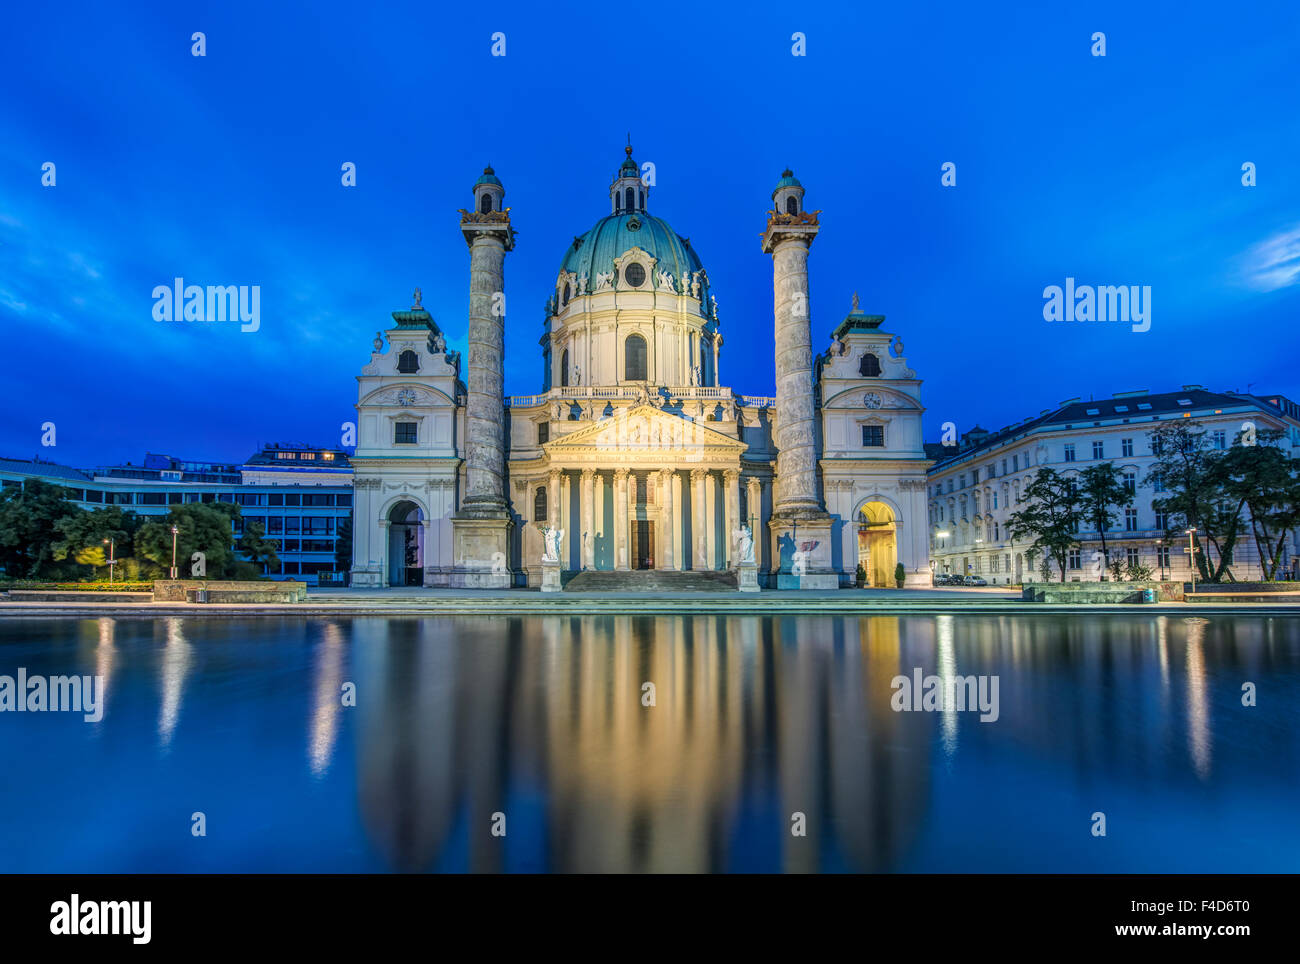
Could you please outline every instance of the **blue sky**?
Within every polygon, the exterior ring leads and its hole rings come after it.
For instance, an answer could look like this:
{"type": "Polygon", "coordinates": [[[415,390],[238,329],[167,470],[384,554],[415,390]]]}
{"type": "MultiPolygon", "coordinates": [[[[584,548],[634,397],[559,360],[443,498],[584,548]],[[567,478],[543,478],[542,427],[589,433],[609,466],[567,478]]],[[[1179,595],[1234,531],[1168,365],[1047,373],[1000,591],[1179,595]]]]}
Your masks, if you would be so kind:
{"type": "Polygon", "coordinates": [[[419,287],[452,347],[464,351],[469,263],[457,216],[485,162],[503,179],[519,238],[507,261],[507,393],[539,391],[542,308],[570,240],[608,212],[607,188],[630,130],[638,161],[657,165],[650,209],[692,240],[716,289],[725,340],[721,381],[747,394],[773,393],[771,263],[758,246],[772,187],[785,165],[794,168],[824,226],[810,256],[813,344],[821,350],[858,290],[864,310],[885,315],[924,382],[928,439],[944,421],[997,428],[1072,396],[1183,385],[1296,394],[1300,276],[1300,139],[1295,52],[1300,42],[1300,6],[1275,2],[1240,10],[1220,4],[827,5],[471,5],[230,2],[30,5],[6,10],[0,50],[0,322],[5,337],[0,455],[91,465],[138,459],[147,450],[195,459],[242,460],[263,440],[336,444],[374,335],[419,287]],[[155,323],[151,290],[179,275],[196,284],[260,284],[262,328],[155,323]],[[1083,283],[1152,286],[1152,329],[1044,322],[1042,289],[1070,276],[1083,283]],[[192,32],[207,34],[207,57],[190,56],[192,32]],[[340,186],[342,162],[357,164],[357,187],[340,186]],[[57,446],[41,448],[41,423],[56,423],[57,446]],[[1092,32],[1105,31],[1107,56],[1090,56],[1092,32]],[[940,186],[943,162],[957,164],[957,187],[940,186]],[[506,57],[491,57],[492,32],[506,33],[506,57]],[[807,57],[790,55],[794,31],[807,35],[807,57]],[[1242,163],[1257,165],[1257,187],[1241,186],[1242,163]],[[57,186],[41,186],[41,164],[56,163],[57,186]]]}

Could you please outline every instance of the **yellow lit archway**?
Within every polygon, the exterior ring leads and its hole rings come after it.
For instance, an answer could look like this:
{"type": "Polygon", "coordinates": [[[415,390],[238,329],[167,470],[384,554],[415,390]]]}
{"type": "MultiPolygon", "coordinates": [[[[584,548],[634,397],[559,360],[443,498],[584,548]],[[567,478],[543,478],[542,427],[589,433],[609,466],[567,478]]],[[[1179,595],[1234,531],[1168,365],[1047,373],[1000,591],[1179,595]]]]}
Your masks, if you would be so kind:
{"type": "Polygon", "coordinates": [[[897,561],[896,522],[893,510],[886,504],[879,502],[868,502],[859,511],[857,520],[858,528],[858,562],[866,571],[866,585],[873,587],[895,587],[894,572],[897,561]]]}

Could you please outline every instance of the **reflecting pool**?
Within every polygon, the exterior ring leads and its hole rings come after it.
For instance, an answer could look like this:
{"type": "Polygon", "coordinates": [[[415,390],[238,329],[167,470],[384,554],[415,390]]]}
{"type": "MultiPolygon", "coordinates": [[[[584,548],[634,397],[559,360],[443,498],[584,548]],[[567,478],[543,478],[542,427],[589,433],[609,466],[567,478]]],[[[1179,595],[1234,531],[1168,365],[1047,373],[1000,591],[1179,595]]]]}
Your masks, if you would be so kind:
{"type": "Polygon", "coordinates": [[[782,617],[513,617],[302,619],[0,620],[0,677],[100,676],[107,694],[97,723],[71,712],[0,712],[0,872],[483,871],[1295,872],[1300,869],[1300,617],[1157,615],[782,617]],[[996,713],[952,704],[900,711],[895,677],[938,678],[941,692],[960,693],[963,677],[995,681],[996,713]]]}

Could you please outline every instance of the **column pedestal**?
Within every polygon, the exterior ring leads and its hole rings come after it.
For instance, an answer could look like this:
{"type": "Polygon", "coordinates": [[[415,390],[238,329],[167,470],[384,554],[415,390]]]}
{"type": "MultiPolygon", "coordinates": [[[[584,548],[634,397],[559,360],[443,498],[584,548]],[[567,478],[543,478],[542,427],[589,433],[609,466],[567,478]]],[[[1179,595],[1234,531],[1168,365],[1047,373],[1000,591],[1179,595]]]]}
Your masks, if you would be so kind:
{"type": "Polygon", "coordinates": [[[760,592],[757,576],[757,564],[753,562],[743,562],[737,564],[736,568],[738,576],[738,589],[742,592],[760,592]]]}
{"type": "Polygon", "coordinates": [[[513,575],[508,565],[511,531],[514,523],[509,519],[461,517],[452,520],[453,534],[454,567],[450,575],[450,587],[462,589],[510,589],[513,584],[513,575]]]}
{"type": "Polygon", "coordinates": [[[777,589],[822,590],[839,589],[839,575],[832,567],[832,520],[823,514],[808,513],[805,517],[773,515],[769,521],[773,565],[777,589]]]}
{"type": "Polygon", "coordinates": [[[559,560],[553,561],[542,560],[542,575],[541,592],[558,592],[562,590],[559,560]]]}

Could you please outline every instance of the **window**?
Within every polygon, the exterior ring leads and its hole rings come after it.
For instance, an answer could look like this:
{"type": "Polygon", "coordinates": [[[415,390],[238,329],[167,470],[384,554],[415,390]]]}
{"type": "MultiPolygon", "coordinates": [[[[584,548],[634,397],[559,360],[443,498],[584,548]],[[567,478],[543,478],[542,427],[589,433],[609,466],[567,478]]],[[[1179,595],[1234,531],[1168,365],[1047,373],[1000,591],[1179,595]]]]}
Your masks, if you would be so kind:
{"type": "Polygon", "coordinates": [[[549,422],[542,422],[537,424],[537,440],[539,445],[549,443],[549,422]]]}
{"type": "Polygon", "coordinates": [[[1154,492],[1159,493],[1165,492],[1165,486],[1163,482],[1163,476],[1159,473],[1154,473],[1151,478],[1154,492]]]}
{"type": "Polygon", "coordinates": [[[633,188],[628,187],[625,192],[625,207],[629,210],[633,209],[635,196],[633,188]]]}
{"type": "Polygon", "coordinates": [[[645,381],[647,377],[647,347],[645,339],[638,334],[632,334],[625,340],[625,381],[645,381]]]}
{"type": "Polygon", "coordinates": [[[480,198],[479,213],[490,213],[492,209],[492,201],[490,193],[485,192],[480,198]]]}
{"type": "Polygon", "coordinates": [[[352,507],[352,494],[339,494],[336,498],[336,503],[338,507],[352,507]]]}
{"type": "Polygon", "coordinates": [[[1097,460],[1104,459],[1104,441],[1092,441],[1092,458],[1097,460]]]}
{"type": "Polygon", "coordinates": [[[1169,547],[1165,545],[1157,546],[1157,564],[1164,568],[1170,568],[1170,551],[1169,547]]]}
{"type": "Polygon", "coordinates": [[[1135,473],[1126,471],[1123,475],[1123,484],[1126,491],[1130,493],[1136,493],[1137,482],[1135,473]]]}
{"type": "Polygon", "coordinates": [[[284,531],[287,535],[301,535],[301,518],[296,515],[291,517],[284,517],[284,522],[285,526],[284,531]]]}
{"type": "Polygon", "coordinates": [[[139,505],[156,505],[160,506],[165,504],[165,493],[157,492],[143,492],[138,495],[139,505]]]}
{"type": "Polygon", "coordinates": [[[267,534],[282,534],[284,530],[284,518],[279,516],[273,516],[268,519],[267,534]]]}
{"type": "Polygon", "coordinates": [[[398,373],[413,373],[418,372],[419,368],[418,356],[416,352],[408,349],[400,353],[397,368],[398,373]]]}
{"type": "Polygon", "coordinates": [[[304,493],[302,496],[302,505],[307,506],[324,507],[333,506],[335,497],[331,494],[322,494],[304,493]]]}
{"type": "Polygon", "coordinates": [[[267,504],[269,506],[284,506],[284,497],[283,493],[269,493],[267,504]]]}
{"type": "MultiPolygon", "coordinates": [[[[1013,471],[1019,471],[1019,456],[1013,456],[1013,471]]],[[[1028,458],[1026,455],[1026,465],[1028,465],[1028,458]]]]}
{"type": "Polygon", "coordinates": [[[413,422],[396,422],[394,426],[394,444],[415,444],[417,441],[417,423],[413,422]]]}
{"type": "Polygon", "coordinates": [[[236,503],[242,506],[256,506],[260,504],[260,495],[253,493],[237,493],[235,497],[236,503]]]}
{"type": "Polygon", "coordinates": [[[1139,550],[1135,547],[1126,547],[1125,552],[1127,564],[1131,567],[1135,567],[1140,564],[1139,555],[1139,550]]]}
{"type": "Polygon", "coordinates": [[[1215,430],[1212,434],[1213,447],[1218,450],[1222,450],[1226,448],[1226,436],[1224,430],[1215,430]]]}
{"type": "Polygon", "coordinates": [[[534,521],[547,521],[547,516],[548,504],[546,487],[542,486],[536,489],[534,500],[534,521]]]}
{"type": "Polygon", "coordinates": [[[1158,436],[1153,436],[1151,440],[1151,451],[1154,455],[1158,456],[1162,455],[1163,445],[1162,441],[1158,436]]]}
{"type": "Polygon", "coordinates": [[[1064,461],[1069,462],[1075,461],[1075,445],[1072,443],[1067,443],[1064,447],[1064,461]]]}
{"type": "Polygon", "coordinates": [[[1122,457],[1129,458],[1133,457],[1134,452],[1133,445],[1133,440],[1130,438],[1121,439],[1122,457]]]}
{"type": "Polygon", "coordinates": [[[1001,461],[1001,469],[1004,476],[1007,474],[1008,468],[1008,461],[1005,457],[1001,461]]]}
{"type": "Polygon", "coordinates": [[[570,299],[571,293],[571,288],[570,284],[566,282],[562,295],[562,304],[567,305],[570,299]]]}
{"type": "Polygon", "coordinates": [[[797,200],[793,195],[786,198],[786,214],[791,215],[797,214],[797,200]]]}
{"type": "Polygon", "coordinates": [[[1130,507],[1125,509],[1124,521],[1125,523],[1125,531],[1138,531],[1138,512],[1136,508],[1130,507]]]}
{"type": "Polygon", "coordinates": [[[1170,527],[1169,522],[1169,516],[1167,510],[1155,510],[1155,527],[1162,531],[1168,531],[1170,527]]]}
{"type": "Polygon", "coordinates": [[[992,508],[996,510],[998,507],[998,495],[995,491],[992,495],[992,508]]]}
{"type": "Polygon", "coordinates": [[[1079,549],[1075,548],[1069,550],[1067,558],[1067,567],[1072,570],[1079,570],[1081,567],[1081,553],[1079,549]]]}
{"type": "Polygon", "coordinates": [[[864,447],[884,447],[884,430],[883,426],[877,425],[864,425],[862,428],[862,443],[864,447]]]}
{"type": "Polygon", "coordinates": [[[285,495],[285,500],[284,504],[288,506],[301,506],[301,496],[297,493],[289,493],[285,495]]]}
{"type": "Polygon", "coordinates": [[[881,369],[879,358],[874,354],[870,352],[865,352],[860,361],[860,374],[864,377],[878,377],[881,373],[881,369]]]}
{"type": "Polygon", "coordinates": [[[566,348],[562,353],[561,357],[560,376],[560,380],[561,387],[568,387],[570,383],[569,380],[569,353],[566,348]]]}
{"type": "Polygon", "coordinates": [[[638,263],[634,262],[625,266],[623,274],[625,283],[632,287],[639,287],[644,283],[646,276],[644,267],[638,263]]]}

